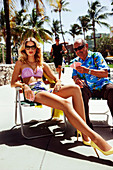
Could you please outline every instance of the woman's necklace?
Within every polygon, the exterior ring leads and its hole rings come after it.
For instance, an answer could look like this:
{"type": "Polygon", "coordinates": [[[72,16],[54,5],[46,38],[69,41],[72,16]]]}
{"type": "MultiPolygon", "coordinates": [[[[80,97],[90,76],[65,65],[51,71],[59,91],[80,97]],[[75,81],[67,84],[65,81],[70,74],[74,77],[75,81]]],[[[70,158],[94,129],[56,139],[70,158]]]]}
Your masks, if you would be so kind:
{"type": "Polygon", "coordinates": [[[36,62],[31,62],[27,61],[27,63],[32,69],[35,75],[37,72],[37,62],[35,61],[36,62]],[[33,68],[33,64],[35,64],[34,66],[33,68]]]}

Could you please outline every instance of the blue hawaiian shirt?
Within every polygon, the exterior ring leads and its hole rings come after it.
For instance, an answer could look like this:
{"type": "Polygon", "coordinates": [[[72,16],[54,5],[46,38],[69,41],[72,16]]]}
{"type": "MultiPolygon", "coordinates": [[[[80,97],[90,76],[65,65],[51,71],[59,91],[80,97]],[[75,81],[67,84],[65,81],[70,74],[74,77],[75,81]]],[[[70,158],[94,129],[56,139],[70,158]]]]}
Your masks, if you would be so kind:
{"type": "MultiPolygon", "coordinates": [[[[76,57],[73,61],[73,62],[77,61],[82,63],[81,67],[82,66],[84,66],[90,69],[99,70],[103,69],[107,69],[108,71],[108,73],[110,73],[110,69],[107,64],[101,53],[97,52],[94,52],[88,51],[88,56],[87,56],[85,61],[83,61],[80,57],[76,57]]],[[[94,90],[101,90],[104,85],[111,83],[113,84],[112,80],[111,82],[109,78],[110,77],[104,78],[99,78],[95,76],[85,73],[79,73],[77,70],[73,69],[72,77],[73,79],[73,76],[78,76],[80,79],[85,80],[86,84],[87,84],[91,91],[94,90]]]]}

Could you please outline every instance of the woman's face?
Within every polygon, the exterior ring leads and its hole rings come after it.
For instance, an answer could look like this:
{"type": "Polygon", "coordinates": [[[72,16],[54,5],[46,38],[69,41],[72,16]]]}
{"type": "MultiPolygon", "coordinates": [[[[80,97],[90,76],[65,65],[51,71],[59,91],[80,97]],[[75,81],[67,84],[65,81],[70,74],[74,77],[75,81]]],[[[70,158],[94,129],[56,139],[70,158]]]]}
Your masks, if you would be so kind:
{"type": "Polygon", "coordinates": [[[34,56],[36,52],[36,48],[37,50],[36,45],[34,42],[30,41],[28,42],[27,42],[25,46],[25,50],[28,56],[34,56]]]}

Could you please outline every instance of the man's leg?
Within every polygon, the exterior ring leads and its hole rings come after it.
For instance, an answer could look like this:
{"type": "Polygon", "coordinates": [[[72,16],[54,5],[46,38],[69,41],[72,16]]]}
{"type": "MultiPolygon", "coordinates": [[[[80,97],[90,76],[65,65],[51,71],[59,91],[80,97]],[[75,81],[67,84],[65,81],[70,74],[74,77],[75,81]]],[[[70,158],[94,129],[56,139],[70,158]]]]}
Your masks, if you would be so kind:
{"type": "Polygon", "coordinates": [[[107,103],[109,107],[112,117],[113,117],[113,84],[107,84],[109,85],[105,85],[103,89],[104,93],[104,98],[107,99],[107,103]]]}
{"type": "Polygon", "coordinates": [[[83,86],[85,87],[81,88],[83,100],[84,102],[85,111],[86,117],[86,121],[89,126],[93,129],[92,123],[90,122],[89,113],[89,100],[91,96],[91,92],[87,86],[83,86]]]}
{"type": "Polygon", "coordinates": [[[58,64],[59,76],[59,80],[61,77],[61,67],[63,66],[59,65],[58,64]]]}

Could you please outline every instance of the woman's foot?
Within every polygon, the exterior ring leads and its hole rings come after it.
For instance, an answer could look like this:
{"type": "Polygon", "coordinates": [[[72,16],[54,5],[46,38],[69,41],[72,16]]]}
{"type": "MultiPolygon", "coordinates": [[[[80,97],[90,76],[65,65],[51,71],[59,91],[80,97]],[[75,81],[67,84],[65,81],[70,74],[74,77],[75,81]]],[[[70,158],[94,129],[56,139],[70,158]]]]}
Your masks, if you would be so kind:
{"type": "Polygon", "coordinates": [[[99,157],[99,155],[96,150],[97,149],[105,155],[107,155],[105,156],[113,154],[113,146],[112,148],[109,144],[108,146],[110,146],[108,148],[110,149],[107,149],[103,150],[98,147],[93,141],[91,141],[91,145],[94,149],[98,157],[99,157]]]}
{"type": "Polygon", "coordinates": [[[83,144],[88,145],[90,146],[91,144],[90,145],[91,141],[87,136],[82,134],[78,129],[77,131],[77,142],[78,140],[79,134],[82,138],[83,144]]]}

